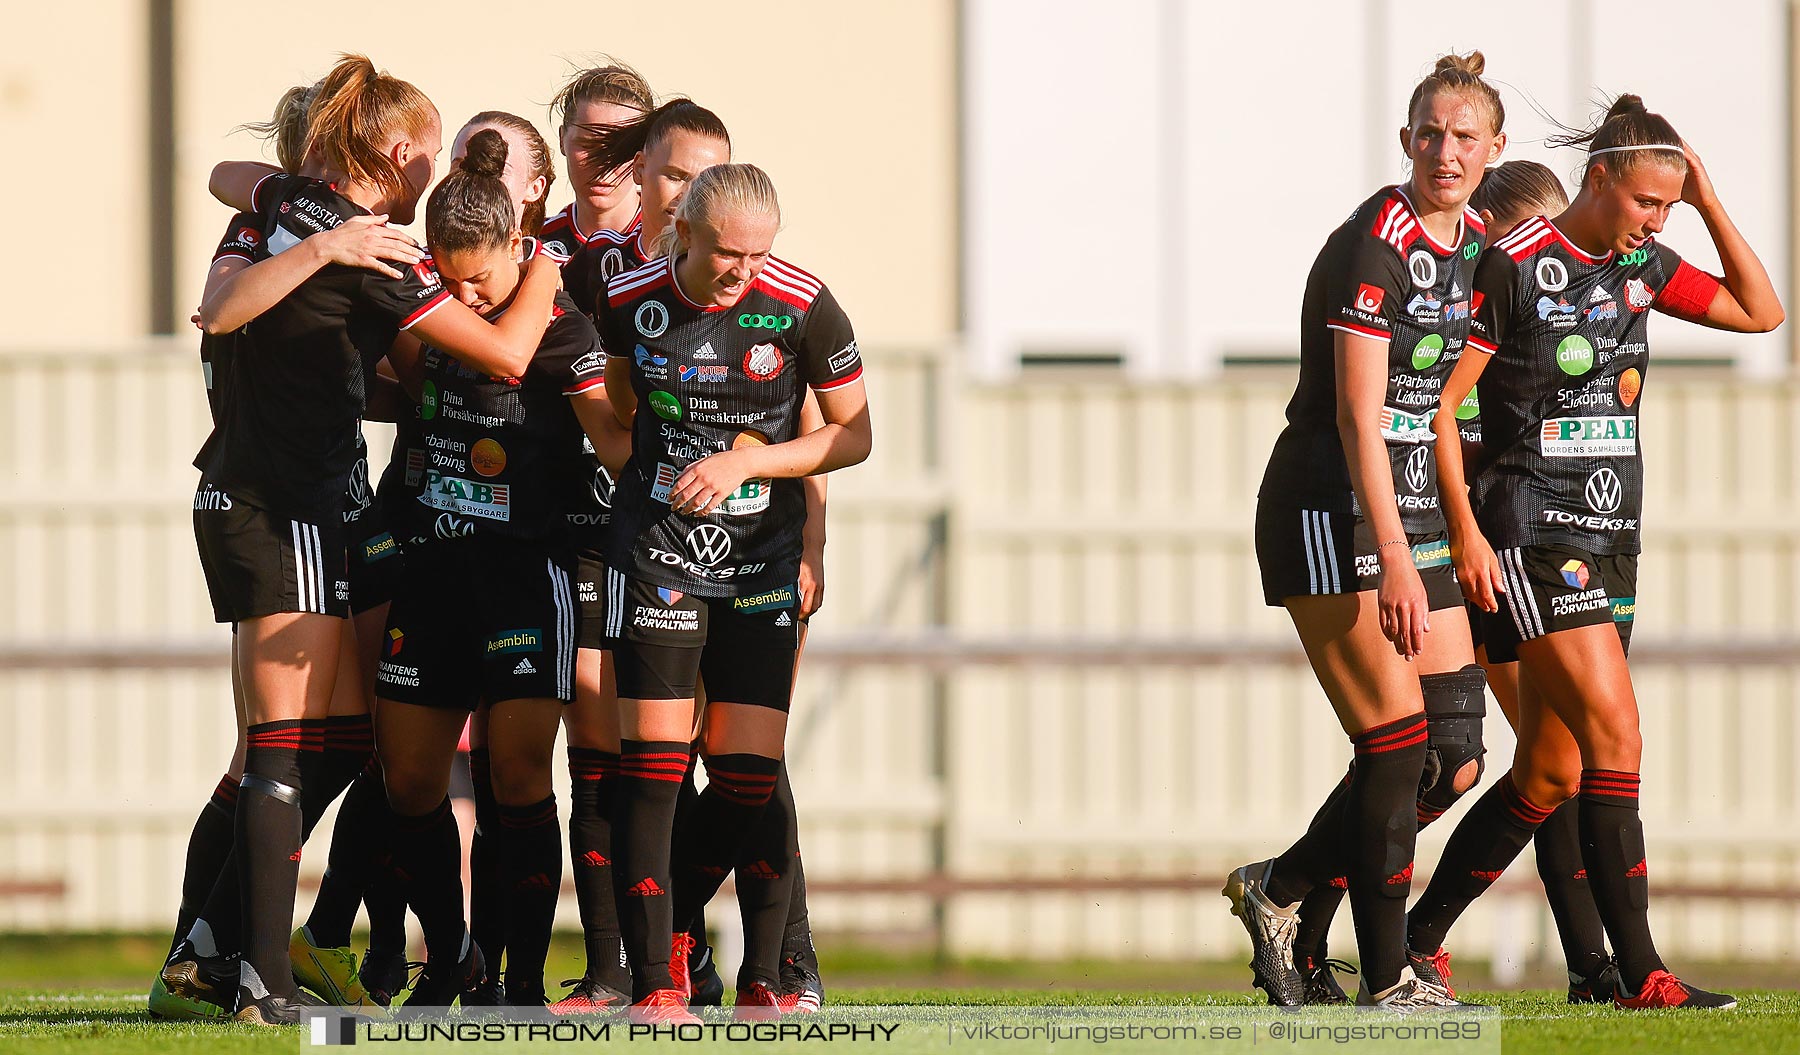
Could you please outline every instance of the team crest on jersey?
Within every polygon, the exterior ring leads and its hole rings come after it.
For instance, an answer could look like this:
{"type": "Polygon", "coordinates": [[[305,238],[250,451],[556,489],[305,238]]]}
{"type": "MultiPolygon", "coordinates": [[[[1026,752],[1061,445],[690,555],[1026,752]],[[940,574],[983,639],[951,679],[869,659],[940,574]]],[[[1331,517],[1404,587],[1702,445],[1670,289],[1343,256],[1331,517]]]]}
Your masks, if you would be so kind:
{"type": "Polygon", "coordinates": [[[784,359],[779,348],[769,342],[753,345],[746,354],[742,365],[746,374],[756,381],[770,381],[779,375],[784,364],[784,359]]]}
{"type": "Polygon", "coordinates": [[[1655,298],[1647,283],[1641,279],[1633,278],[1626,281],[1624,291],[1628,308],[1635,313],[1644,311],[1651,306],[1655,298]]]}
{"type": "Polygon", "coordinates": [[[658,301],[651,300],[640,305],[635,314],[634,321],[639,333],[646,338],[655,338],[666,332],[669,322],[669,315],[666,307],[658,301]]]}
{"type": "Polygon", "coordinates": [[[1410,254],[1408,260],[1408,272],[1416,287],[1427,288],[1435,284],[1437,277],[1437,260],[1428,252],[1420,248],[1410,254]]]}

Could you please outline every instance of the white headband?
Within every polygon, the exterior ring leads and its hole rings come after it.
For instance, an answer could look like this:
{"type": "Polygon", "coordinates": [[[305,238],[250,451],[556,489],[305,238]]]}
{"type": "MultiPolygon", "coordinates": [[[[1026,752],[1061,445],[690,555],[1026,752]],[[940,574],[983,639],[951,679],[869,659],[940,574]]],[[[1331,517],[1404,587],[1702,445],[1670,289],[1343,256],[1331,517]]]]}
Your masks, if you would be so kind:
{"type": "Polygon", "coordinates": [[[1647,144],[1645,145],[1631,145],[1610,147],[1597,150],[1590,150],[1588,155],[1590,158],[1604,154],[1619,152],[1647,150],[1665,150],[1682,152],[1682,148],[1676,145],[1662,144],[1647,144]]]}

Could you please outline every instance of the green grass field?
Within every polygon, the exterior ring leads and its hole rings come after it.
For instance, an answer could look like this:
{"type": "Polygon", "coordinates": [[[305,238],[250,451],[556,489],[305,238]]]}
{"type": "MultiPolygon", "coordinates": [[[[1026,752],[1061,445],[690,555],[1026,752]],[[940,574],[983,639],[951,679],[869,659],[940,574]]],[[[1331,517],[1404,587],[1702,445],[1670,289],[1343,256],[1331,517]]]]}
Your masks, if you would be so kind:
{"type": "MultiPolygon", "coordinates": [[[[243,1027],[151,1021],[143,1009],[143,991],[161,951],[154,938],[0,938],[0,1052],[11,1053],[240,1051],[294,1053],[301,1045],[296,1031],[269,1032],[243,1027]]],[[[850,954],[824,963],[831,1005],[1117,1006],[1223,1008],[1256,1006],[1249,989],[1236,988],[1243,969],[1227,965],[1009,964],[935,964],[928,960],[850,954]]],[[[1739,989],[1740,1009],[1721,1013],[1625,1013],[1602,1007],[1569,1008],[1558,991],[1499,992],[1472,990],[1468,996],[1501,1009],[1506,1053],[1645,1055],[1656,1053],[1748,1053],[1800,1051],[1800,993],[1767,988],[1739,989]]],[[[576,947],[560,941],[553,954],[551,979],[559,967],[573,969],[576,947]]],[[[1698,980],[1719,985],[1717,973],[1695,974],[1698,980]]],[[[1011,1045],[1006,1051],[1033,1050],[1011,1045]]]]}

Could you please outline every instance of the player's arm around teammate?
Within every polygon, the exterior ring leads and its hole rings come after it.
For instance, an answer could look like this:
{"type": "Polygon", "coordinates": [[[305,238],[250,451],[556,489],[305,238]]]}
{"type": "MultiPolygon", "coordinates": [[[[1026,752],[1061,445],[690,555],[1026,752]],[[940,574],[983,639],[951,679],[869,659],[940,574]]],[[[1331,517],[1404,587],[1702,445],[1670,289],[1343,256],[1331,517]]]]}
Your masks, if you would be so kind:
{"type": "MultiPolygon", "coordinates": [[[[480,704],[489,708],[488,739],[505,891],[509,1000],[543,1002],[543,968],[561,875],[561,835],[549,766],[563,703],[572,698],[576,613],[570,579],[573,551],[563,507],[568,477],[580,473],[577,418],[569,402],[600,384],[600,357],[591,323],[563,297],[533,363],[522,377],[491,377],[427,344],[421,418],[427,451],[395,516],[409,524],[406,574],[393,603],[379,677],[378,741],[397,827],[395,863],[410,878],[408,899],[420,917],[432,957],[411,1002],[434,1007],[457,1000],[482,978],[482,955],[464,925],[456,826],[445,799],[449,766],[467,714],[480,704]]],[[[469,139],[469,157],[433,192],[427,226],[434,260],[449,287],[472,311],[498,319],[525,309],[522,248],[513,202],[499,177],[507,151],[499,133],[485,129],[469,139]]]]}
{"type": "Polygon", "coordinates": [[[1287,608],[1311,663],[1356,753],[1350,776],[1327,801],[1305,836],[1280,857],[1234,871],[1225,891],[1251,934],[1257,980],[1276,1004],[1295,1005],[1305,1000],[1305,987],[1291,958],[1299,901],[1313,889],[1344,881],[1356,920],[1363,975],[1359,1002],[1399,1007],[1455,1005],[1448,991],[1425,976],[1404,948],[1404,899],[1410,886],[1417,821],[1470,786],[1480,773],[1481,680],[1445,548],[1428,424],[1444,380],[1468,332],[1468,285],[1484,231],[1466,201],[1505,144],[1498,94],[1480,78],[1482,59],[1446,56],[1414,91],[1399,141],[1413,169],[1408,183],[1377,192],[1332,235],[1310,274],[1303,310],[1301,376],[1259,496],[1256,544],[1267,603],[1287,608]]]}
{"type": "MultiPolygon", "coordinates": [[[[410,268],[400,279],[360,269],[328,268],[309,277],[242,335],[214,440],[209,442],[195,526],[217,617],[239,623],[238,664],[250,726],[236,842],[243,880],[243,963],[236,986],[240,1018],[268,1024],[296,1017],[287,949],[299,838],[367,756],[366,713],[351,692],[355,712],[334,717],[333,696],[348,664],[342,509],[356,455],[354,440],[369,374],[394,332],[437,312],[447,299],[434,277],[410,268]],[[338,717],[358,721],[365,732],[352,737],[338,717]],[[344,383],[360,372],[363,384],[344,383]]],[[[327,76],[308,115],[308,137],[331,183],[284,173],[265,176],[247,202],[259,214],[271,254],[283,252],[355,215],[378,212],[408,219],[431,169],[438,132],[435,108],[409,84],[377,73],[365,58],[347,57],[327,76]]]]}
{"type": "MultiPolygon", "coordinates": [[[[1483,379],[1484,443],[1492,448],[1471,499],[1449,510],[1464,590],[1484,612],[1489,642],[1515,651],[1521,666],[1520,745],[1510,785],[1545,797],[1514,822],[1486,798],[1464,818],[1444,860],[1469,828],[1469,843],[1489,846],[1488,871],[1497,876],[1548,810],[1574,795],[1589,887],[1617,956],[1614,1002],[1626,1008],[1735,1006],[1735,1000],[1680,983],[1662,964],[1649,932],[1647,871],[1638,805],[1643,737],[1626,658],[1635,610],[1643,470],[1637,421],[1648,362],[1646,313],[1650,308],[1721,329],[1756,333],[1777,327],[1785,316],[1763,266],[1729,219],[1697,158],[1662,116],[1648,113],[1636,96],[1621,96],[1597,130],[1564,141],[1590,147],[1579,195],[1560,216],[1527,221],[1484,256],[1475,286],[1481,297],[1471,349],[1446,389],[1447,406],[1483,379]],[[1678,200],[1700,211],[1725,267],[1722,280],[1702,274],[1655,239],[1678,200]],[[1570,773],[1566,750],[1542,751],[1540,741],[1571,734],[1579,750],[1579,772],[1570,773]]],[[[1408,926],[1416,941],[1440,940],[1469,898],[1433,897],[1428,889],[1408,926]]]]}

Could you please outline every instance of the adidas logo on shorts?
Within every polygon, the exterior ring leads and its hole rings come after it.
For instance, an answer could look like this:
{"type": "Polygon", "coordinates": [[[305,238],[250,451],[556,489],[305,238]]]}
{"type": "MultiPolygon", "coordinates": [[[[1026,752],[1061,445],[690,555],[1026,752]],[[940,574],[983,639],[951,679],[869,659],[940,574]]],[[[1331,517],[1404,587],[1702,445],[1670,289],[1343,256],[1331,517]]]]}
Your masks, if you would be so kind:
{"type": "Polygon", "coordinates": [[[533,674],[537,672],[535,667],[531,663],[528,657],[521,657],[519,663],[513,668],[512,673],[516,675],[529,674],[533,674]]]}
{"type": "Polygon", "coordinates": [[[775,625],[779,627],[787,627],[792,625],[792,620],[788,612],[782,611],[775,621],[775,625]]]}

